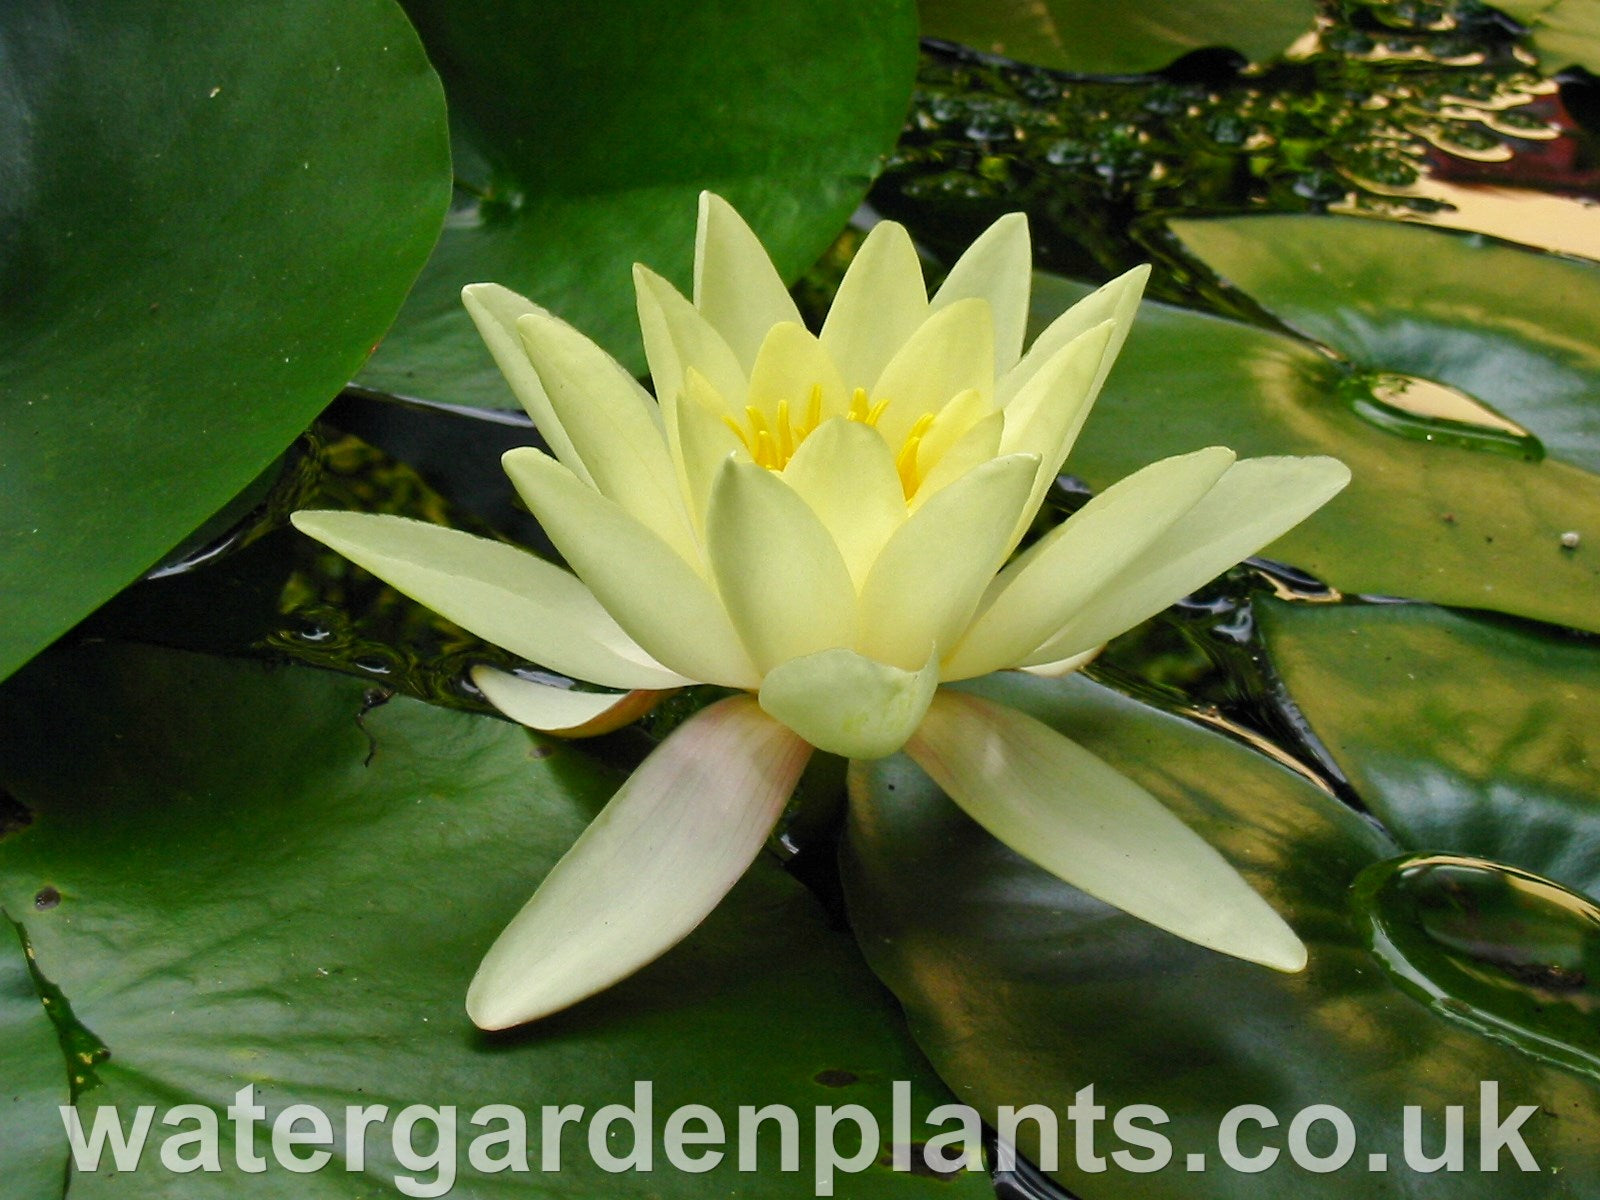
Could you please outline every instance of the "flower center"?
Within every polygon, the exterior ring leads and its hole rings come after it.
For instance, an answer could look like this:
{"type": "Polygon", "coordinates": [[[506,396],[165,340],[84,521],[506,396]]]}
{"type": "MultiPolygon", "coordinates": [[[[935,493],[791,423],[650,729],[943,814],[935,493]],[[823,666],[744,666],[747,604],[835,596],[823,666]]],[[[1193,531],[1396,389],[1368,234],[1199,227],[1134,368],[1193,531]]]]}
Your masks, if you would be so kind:
{"type": "MultiPolygon", "coordinates": [[[[787,400],[779,401],[775,413],[770,416],[755,405],[745,407],[743,424],[732,416],[724,416],[724,421],[737,436],[758,465],[778,472],[784,469],[800,446],[822,422],[823,390],[821,384],[812,386],[803,416],[796,416],[787,400]]],[[[896,456],[896,465],[905,496],[909,499],[921,482],[917,467],[917,451],[924,435],[934,420],[934,413],[925,413],[913,424],[896,456]]],[[[872,402],[865,388],[858,387],[854,391],[844,418],[875,428],[890,403],[889,398],[872,402]]]]}

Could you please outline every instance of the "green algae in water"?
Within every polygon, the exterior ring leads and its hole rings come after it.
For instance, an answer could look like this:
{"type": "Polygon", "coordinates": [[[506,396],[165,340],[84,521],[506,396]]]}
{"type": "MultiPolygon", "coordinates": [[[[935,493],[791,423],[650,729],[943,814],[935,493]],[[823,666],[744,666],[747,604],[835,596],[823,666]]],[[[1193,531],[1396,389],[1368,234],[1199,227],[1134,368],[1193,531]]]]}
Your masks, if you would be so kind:
{"type": "Polygon", "coordinates": [[[1351,903],[1372,954],[1398,986],[1442,1016],[1546,1061],[1600,1079],[1600,907],[1587,898],[1531,873],[1485,860],[1427,853],[1383,861],[1365,869],[1352,886],[1351,903]]]}

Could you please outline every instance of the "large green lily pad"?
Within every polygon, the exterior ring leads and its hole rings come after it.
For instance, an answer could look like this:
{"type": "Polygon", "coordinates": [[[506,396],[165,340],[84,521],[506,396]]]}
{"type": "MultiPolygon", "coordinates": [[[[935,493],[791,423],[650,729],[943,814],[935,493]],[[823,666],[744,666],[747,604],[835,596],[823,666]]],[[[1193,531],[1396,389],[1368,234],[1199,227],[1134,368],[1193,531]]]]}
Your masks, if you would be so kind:
{"type": "Polygon", "coordinates": [[[1273,663],[1314,732],[1362,798],[1405,846],[1473,855],[1523,868],[1600,897],[1600,725],[1600,642],[1511,621],[1477,618],[1428,606],[1312,605],[1260,600],[1254,606],[1273,663]]]}
{"type": "Polygon", "coordinates": [[[400,318],[362,377],[371,386],[392,392],[497,407],[515,404],[459,303],[463,284],[498,281],[559,313],[639,372],[643,369],[630,266],[641,260],[688,290],[698,196],[702,188],[720,192],[747,217],[787,277],[794,278],[822,252],[858,204],[900,131],[916,68],[916,20],[913,0],[829,0],[792,6],[729,0],[706,4],[614,6],[532,0],[406,0],[450,97],[456,160],[464,196],[400,318]]]}
{"type": "Polygon", "coordinates": [[[389,0],[290,0],[269,6],[218,4],[203,0],[42,0],[0,8],[0,366],[0,672],[4,677],[158,559],[257,476],[352,376],[394,316],[434,239],[449,196],[445,118],[439,85],[404,17],[389,0]]]}
{"type": "MultiPolygon", "coordinates": [[[[1213,444],[1224,444],[1244,455],[1329,453],[1348,463],[1354,478],[1345,493],[1269,547],[1267,553],[1300,566],[1344,591],[1404,596],[1463,607],[1494,609],[1600,631],[1600,560],[1586,544],[1574,552],[1562,548],[1563,533],[1600,529],[1600,477],[1553,458],[1533,463],[1498,453],[1398,436],[1359,417],[1349,399],[1352,380],[1345,368],[1300,341],[1236,322],[1149,302],[1143,305],[1131,336],[1066,466],[1098,489],[1158,458],[1213,444]]],[[[1087,291],[1082,285],[1041,275],[1035,285],[1035,324],[1042,323],[1087,291]]]]}
{"type": "MultiPolygon", "coordinates": [[[[738,1104],[790,1104],[808,1121],[813,1105],[867,1104],[888,1132],[891,1080],[914,1080],[919,1111],[942,1095],[846,936],[828,928],[815,901],[771,862],[760,863],[714,916],[681,947],[615,990],[519,1033],[489,1038],[468,1024],[461,1001],[478,957],[619,779],[577,746],[533,740],[517,726],[397,699],[364,714],[362,682],[300,668],[276,669],[175,652],[97,646],[49,660],[15,680],[0,704],[0,754],[7,787],[36,814],[32,826],[0,844],[0,904],[26,927],[41,970],[71,1003],[79,1032],[110,1050],[78,1091],[86,1121],[102,1106],[201,1104],[221,1109],[248,1083],[271,1114],[303,1101],[342,1117],[345,1104],[427,1105],[459,1106],[460,1189],[476,1196],[812,1196],[812,1163],[784,1174],[771,1144],[758,1174],[738,1174],[733,1154],[711,1175],[682,1174],[664,1161],[660,1137],[668,1112],[689,1102],[712,1105],[734,1131],[738,1104]],[[656,1166],[651,1173],[607,1174],[592,1164],[582,1135],[597,1105],[632,1102],[635,1080],[654,1083],[656,1166]],[[468,1168],[469,1115],[490,1102],[529,1110],[535,1174],[480,1175],[468,1168]],[[540,1106],[583,1105],[585,1123],[567,1134],[559,1173],[538,1172],[540,1106]],[[37,912],[32,899],[44,885],[60,890],[59,906],[37,912]]],[[[387,1193],[397,1171],[390,1124],[369,1137],[366,1171],[349,1173],[342,1157],[317,1174],[206,1172],[176,1177],[151,1160],[134,1175],[73,1173],[72,1197],[351,1197],[387,1193]]],[[[858,1196],[982,1196],[981,1175],[946,1184],[873,1166],[838,1187],[858,1196]]],[[[27,1113],[4,1110],[3,1145],[27,1113]]]]}
{"type": "MultiPolygon", "coordinates": [[[[1189,945],[1084,896],[1011,853],[963,816],[906,758],[888,759],[856,774],[844,864],[851,918],[874,966],[905,1005],[915,1035],[956,1093],[990,1115],[1003,1105],[1044,1104],[1061,1116],[1062,1160],[1057,1175],[1078,1194],[1098,1200],[1346,1200],[1433,1196],[1444,1182],[1451,1197],[1593,1197],[1600,1172],[1600,1091],[1593,1078],[1546,1063],[1438,1015],[1395,985],[1370,956],[1349,907],[1349,884],[1364,868],[1395,853],[1388,840],[1301,775],[1222,734],[1147,707],[1080,678],[1057,682],[991,676],[982,691],[1046,720],[1146,786],[1225,853],[1307,941],[1311,965],[1298,976],[1281,975],[1189,945]],[[1540,1105],[1520,1128],[1541,1171],[1525,1174],[1505,1155],[1496,1174],[1477,1171],[1476,1138],[1468,1133],[1467,1170],[1438,1177],[1409,1170],[1401,1143],[1403,1105],[1422,1105],[1428,1114],[1426,1150],[1438,1152],[1445,1105],[1462,1104],[1474,1132],[1482,1080],[1498,1080],[1501,1117],[1514,1105],[1540,1105]],[[1118,1133],[1108,1116],[1095,1127],[1094,1150],[1106,1160],[1103,1173],[1077,1168],[1067,1110],[1081,1089],[1110,1112],[1135,1104],[1158,1105],[1169,1121],[1154,1127],[1174,1149],[1169,1166],[1139,1174],[1110,1156],[1121,1150],[1136,1164],[1153,1156],[1118,1133]],[[1335,1105],[1350,1117],[1358,1138],[1349,1165],[1325,1175],[1296,1167],[1289,1156],[1288,1128],[1298,1112],[1315,1105],[1335,1105]],[[1273,1130],[1246,1123],[1239,1150],[1279,1147],[1278,1161],[1260,1174],[1230,1169],[1222,1159],[1218,1129],[1231,1108],[1264,1105],[1282,1122],[1273,1130]],[[1383,1171],[1370,1170],[1370,1154],[1385,1154],[1383,1171]]],[[[1332,1151],[1325,1125],[1308,1139],[1315,1154],[1332,1151]]],[[[1034,1125],[1022,1124],[1024,1152],[1038,1152],[1034,1125]]]]}
{"type": "Polygon", "coordinates": [[[920,0],[924,34],[1053,69],[1090,74],[1120,74],[1158,70],[1191,51],[1222,45],[1239,51],[1252,61],[1264,61],[1281,53],[1315,25],[1316,6],[1304,0],[1159,0],[1138,4],[1108,4],[1079,0],[920,0]]]}
{"type": "Polygon", "coordinates": [[[1600,472],[1600,343],[1591,314],[1600,310],[1600,266],[1471,234],[1377,219],[1278,214],[1261,216],[1174,221],[1171,226],[1187,248],[1221,276],[1294,329],[1336,350],[1361,367],[1403,373],[1458,388],[1536,435],[1550,456],[1600,472]]]}

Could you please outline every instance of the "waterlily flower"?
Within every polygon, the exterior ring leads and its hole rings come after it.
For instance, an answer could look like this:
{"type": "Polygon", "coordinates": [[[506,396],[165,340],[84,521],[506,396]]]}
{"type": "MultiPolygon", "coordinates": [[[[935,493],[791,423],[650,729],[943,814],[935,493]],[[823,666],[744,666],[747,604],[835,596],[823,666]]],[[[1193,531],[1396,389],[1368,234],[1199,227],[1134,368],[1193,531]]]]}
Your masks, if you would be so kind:
{"type": "Polygon", "coordinates": [[[1011,667],[1059,674],[1291,528],[1348,482],[1345,467],[1331,458],[1236,458],[1220,446],[1157,462],[1112,486],[1013,558],[1128,333],[1147,271],[1130,271],[1060,316],[1024,351],[1032,255],[1024,216],[1001,217],[962,257],[930,299],[907,231],[884,221],[863,240],[819,334],[810,333],[756,236],[726,202],[705,194],[700,207],[692,302],[644,266],[634,272],[639,315],[655,396],[581,333],[522,297],[489,283],[466,288],[465,305],[549,448],[509,451],[503,467],[572,570],[503,544],[395,516],[298,512],[296,526],[477,635],[555,671],[614,692],[567,690],[483,667],[473,677],[506,716],[538,730],[580,734],[633,718],[659,693],[699,682],[739,689],[678,727],[633,773],[489,950],[468,992],[468,1013],[485,1029],[532,1021],[602,990],[668,950],[706,916],[761,851],[814,749],[863,760],[905,751],[983,827],[1020,854],[1098,898],[1200,945],[1286,971],[1305,964],[1303,944],[1221,855],[1136,784],[1036,719],[947,685],[1011,667]]]}

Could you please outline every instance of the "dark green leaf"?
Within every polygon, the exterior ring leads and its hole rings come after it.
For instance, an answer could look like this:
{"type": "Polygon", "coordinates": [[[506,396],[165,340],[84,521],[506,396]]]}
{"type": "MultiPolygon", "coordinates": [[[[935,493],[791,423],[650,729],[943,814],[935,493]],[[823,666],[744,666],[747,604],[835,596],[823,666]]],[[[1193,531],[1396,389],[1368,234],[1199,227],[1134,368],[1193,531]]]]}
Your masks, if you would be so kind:
{"type": "Polygon", "coordinates": [[[1428,606],[1304,605],[1262,600],[1255,606],[1271,659],[1312,729],[1366,802],[1403,844],[1421,850],[1469,854],[1525,868],[1574,888],[1600,896],[1600,800],[1595,769],[1600,760],[1600,643],[1504,620],[1475,618],[1428,606]]]}
{"type": "Polygon", "coordinates": [[[406,0],[450,95],[462,201],[395,327],[362,379],[391,392],[504,408],[515,404],[459,303],[464,284],[491,280],[521,292],[575,324],[637,372],[643,369],[630,266],[640,260],[688,290],[698,191],[717,190],[743,213],[791,280],[821,252],[859,202],[903,122],[916,64],[915,13],[911,0],[837,0],[788,6],[728,0],[708,4],[600,6],[568,2],[406,0]]]}
{"type": "Polygon", "coordinates": [[[1081,0],[920,0],[924,34],[1058,70],[1096,74],[1136,73],[1157,70],[1185,54],[1204,47],[1224,46],[1236,49],[1253,61],[1263,61],[1281,53],[1315,25],[1315,6],[1305,0],[1154,0],[1148,3],[1110,5],[1081,0]]]}
{"type": "MultiPolygon", "coordinates": [[[[941,1095],[846,936],[828,929],[811,897],[770,862],[761,862],[701,930],[655,965],[602,996],[512,1036],[480,1036],[466,1020],[461,1001],[479,956],[618,781],[574,744],[536,742],[518,727],[397,698],[363,715],[363,683],[299,668],[277,670],[174,652],[98,647],[45,661],[15,681],[0,706],[0,750],[9,788],[37,814],[31,827],[0,845],[0,903],[18,913],[45,883],[60,889],[60,905],[25,917],[41,970],[63,990],[84,1033],[110,1049],[78,1103],[88,1116],[99,1105],[199,1103],[221,1108],[247,1083],[274,1114],[291,1102],[317,1103],[340,1118],[345,1104],[439,1104],[459,1105],[462,1186],[474,1195],[649,1196],[811,1196],[811,1164],[784,1175],[769,1155],[760,1175],[738,1175],[733,1154],[713,1176],[683,1175],[660,1160],[664,1115],[687,1102],[715,1106],[733,1133],[739,1104],[788,1103],[806,1117],[814,1104],[867,1103],[887,1128],[891,1080],[915,1079],[919,1109],[941,1095]],[[655,1083],[657,1170],[611,1176],[592,1166],[578,1131],[568,1131],[560,1174],[470,1178],[465,1153],[473,1110],[495,1101],[531,1111],[530,1142],[536,1153],[541,1105],[631,1103],[636,1079],[655,1083]]],[[[339,1161],[315,1176],[270,1172],[247,1183],[250,1196],[370,1196],[396,1174],[388,1125],[369,1138],[366,1174],[347,1174],[339,1161]]],[[[75,1174],[72,1196],[239,1196],[246,1183],[235,1170],[176,1178],[149,1161],[136,1177],[75,1174]]],[[[982,1196],[982,1176],[944,1185],[874,1167],[840,1186],[859,1196],[982,1196]]]]}
{"type": "Polygon", "coordinates": [[[437,233],[449,190],[440,86],[410,28],[390,0],[290,0],[276,5],[223,5],[198,0],[41,0],[0,9],[0,475],[0,576],[0,676],[6,675],[159,558],[262,471],[356,371],[393,316],[437,233]]]}
{"type": "MultiPolygon", "coordinates": [[[[844,860],[851,918],[875,968],[905,1004],[916,1037],[957,1093],[991,1115],[1002,1105],[1044,1104],[1061,1116],[1062,1178],[1078,1193],[1099,1200],[1340,1200],[1438,1196],[1443,1178],[1451,1198],[1591,1197],[1600,1162],[1600,1112],[1594,1080],[1545,1063],[1437,1014],[1394,984],[1369,955],[1350,909],[1349,884],[1366,867],[1394,853],[1386,838],[1298,774],[1220,733],[1151,709],[1079,678],[1059,682],[995,676],[980,685],[986,695],[1037,715],[1143,784],[1227,855],[1309,944],[1311,965],[1301,975],[1285,976],[1189,945],[1090,899],[1012,854],[971,823],[904,757],[873,764],[853,779],[852,820],[844,860]],[[1309,1105],[1337,1105],[1357,1131],[1356,1152],[1349,1166],[1327,1175],[1296,1168],[1286,1152],[1262,1175],[1232,1171],[1219,1157],[1218,1128],[1226,1112],[1244,1103],[1267,1106],[1283,1124],[1266,1132],[1247,1124],[1240,1148],[1286,1147],[1288,1123],[1309,1105]],[[1068,1105],[1089,1085],[1109,1112],[1137,1103],[1158,1105],[1171,1120],[1158,1128],[1175,1149],[1171,1164],[1156,1173],[1136,1174],[1108,1159],[1104,1174],[1076,1169],[1068,1105]],[[1476,1170],[1476,1115],[1481,1080],[1499,1081],[1501,1116],[1520,1103],[1542,1106],[1521,1128],[1543,1172],[1524,1175],[1504,1155],[1496,1174],[1476,1170]],[[1401,1156],[1402,1107],[1425,1106],[1430,1154],[1438,1150],[1444,1105],[1466,1106],[1468,1170],[1443,1177],[1410,1172],[1401,1156]],[[1385,1173],[1368,1172],[1368,1153],[1388,1155],[1385,1173]],[[1189,1153],[1205,1154],[1204,1174],[1191,1172],[1189,1153]]],[[[1107,1118],[1094,1127],[1094,1150],[1150,1156],[1119,1137],[1107,1118]]],[[[1033,1125],[1024,1122],[1023,1149],[1037,1151],[1033,1125]]]]}
{"type": "MultiPolygon", "coordinates": [[[[1346,591],[1398,595],[1465,607],[1489,608],[1600,631],[1600,607],[1595,604],[1600,562],[1588,544],[1573,553],[1562,548],[1564,532],[1600,528],[1600,477],[1553,459],[1530,463],[1502,454],[1398,436],[1361,418],[1347,398],[1350,381],[1342,368],[1306,344],[1242,324],[1148,302],[1067,467],[1099,489],[1155,459],[1212,444],[1225,444],[1243,455],[1332,454],[1351,467],[1354,479],[1346,491],[1268,550],[1346,591]]],[[[1036,326],[1086,291],[1080,284],[1040,276],[1035,285],[1036,326]]]]}
{"type": "Polygon", "coordinates": [[[1450,384],[1537,435],[1549,455],[1600,472],[1600,349],[1591,314],[1600,309],[1600,266],[1467,234],[1390,221],[1290,214],[1172,222],[1175,234],[1213,270],[1294,329],[1333,348],[1360,366],[1450,384]]]}

